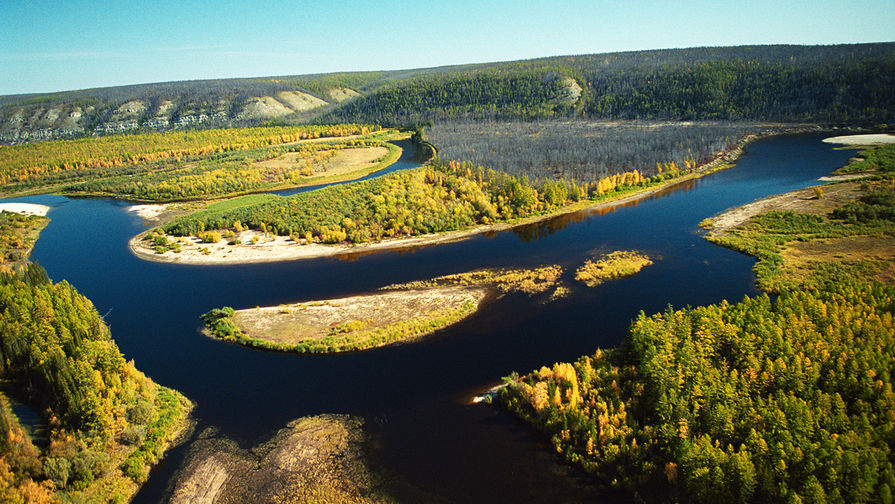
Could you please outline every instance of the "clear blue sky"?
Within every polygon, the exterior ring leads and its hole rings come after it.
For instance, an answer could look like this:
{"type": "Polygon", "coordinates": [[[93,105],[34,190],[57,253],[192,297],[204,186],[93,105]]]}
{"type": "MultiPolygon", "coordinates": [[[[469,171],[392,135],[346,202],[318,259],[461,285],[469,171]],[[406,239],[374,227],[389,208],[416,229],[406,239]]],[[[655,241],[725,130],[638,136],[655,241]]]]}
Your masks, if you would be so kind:
{"type": "Polygon", "coordinates": [[[895,41],[895,0],[857,0],[641,1],[490,1],[486,0],[393,2],[375,1],[156,1],[0,0],[0,95],[77,89],[175,80],[305,74],[339,71],[399,69],[563,55],[680,47],[786,43],[797,44],[827,44],[895,41]]]}

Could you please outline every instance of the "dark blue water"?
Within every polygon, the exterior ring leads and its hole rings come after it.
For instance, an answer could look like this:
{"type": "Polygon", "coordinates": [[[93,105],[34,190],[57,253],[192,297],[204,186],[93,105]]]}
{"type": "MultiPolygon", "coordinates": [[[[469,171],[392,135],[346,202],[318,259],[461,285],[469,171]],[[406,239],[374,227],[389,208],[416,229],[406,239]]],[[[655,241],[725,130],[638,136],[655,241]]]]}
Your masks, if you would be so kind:
{"type": "MultiPolygon", "coordinates": [[[[570,502],[594,500],[600,491],[556,459],[539,436],[496,408],[469,405],[469,399],[514,370],[522,372],[619,344],[635,314],[659,312],[668,306],[702,305],[755,293],[751,258],[707,243],[696,226],[704,218],[761,197],[805,187],[844,164],[853,151],[835,151],[814,134],[763,139],[750,145],[736,167],[675,187],[647,200],[606,213],[582,212],[510,231],[432,247],[343,258],[232,266],[189,266],[140,261],[129,252],[126,241],[146,228],[138,217],[124,210],[128,203],[105,200],[39,196],[15,199],[52,205],[50,225],[43,231],[32,255],[56,281],[67,280],[92,301],[110,326],[121,351],[155,381],[179,390],[195,401],[200,426],[214,426],[246,447],[262,441],[293,418],[320,413],[346,413],[364,416],[377,440],[376,458],[390,473],[419,492],[454,502],[570,502]],[[226,304],[240,309],[365,292],[385,285],[486,267],[512,267],[559,263],[573,269],[595,252],[637,248],[660,260],[636,276],[589,289],[573,285],[570,298],[544,305],[518,295],[493,302],[471,318],[418,342],[353,354],[326,356],[304,356],[257,351],[208,339],[199,334],[199,314],[226,304]]],[[[153,474],[136,502],[155,502],[161,499],[186,449],[175,450],[153,474]]]]}

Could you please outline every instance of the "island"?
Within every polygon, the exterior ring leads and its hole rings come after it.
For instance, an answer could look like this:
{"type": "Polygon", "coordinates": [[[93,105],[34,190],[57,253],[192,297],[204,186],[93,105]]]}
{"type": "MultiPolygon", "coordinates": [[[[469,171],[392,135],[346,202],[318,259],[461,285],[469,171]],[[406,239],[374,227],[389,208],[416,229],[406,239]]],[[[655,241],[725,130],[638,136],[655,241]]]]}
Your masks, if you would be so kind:
{"type": "Polygon", "coordinates": [[[555,288],[553,298],[562,296],[566,289],[556,286],[563,271],[560,266],[553,265],[529,269],[483,270],[444,276],[425,281],[391,285],[376,293],[326,300],[320,300],[269,307],[237,310],[227,307],[212,310],[202,315],[207,334],[222,340],[265,349],[309,353],[328,353],[364,350],[417,339],[458,322],[476,311],[489,295],[502,295],[513,292],[521,292],[533,295],[555,288]]]}

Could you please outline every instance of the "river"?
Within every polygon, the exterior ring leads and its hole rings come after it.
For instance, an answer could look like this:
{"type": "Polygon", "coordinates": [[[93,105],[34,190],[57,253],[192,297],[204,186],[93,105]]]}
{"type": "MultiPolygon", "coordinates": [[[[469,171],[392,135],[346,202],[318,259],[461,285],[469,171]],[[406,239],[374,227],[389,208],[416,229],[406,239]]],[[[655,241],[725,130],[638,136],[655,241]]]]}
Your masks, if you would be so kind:
{"type": "MultiPolygon", "coordinates": [[[[349,257],[237,266],[189,266],[143,261],[130,254],[126,242],[146,227],[139,217],[125,210],[129,202],[44,195],[9,200],[50,205],[51,221],[36,244],[31,258],[44,266],[54,281],[66,280],[96,304],[124,355],[158,383],[178,389],[195,402],[199,430],[210,426],[246,447],[262,442],[293,418],[322,413],[346,413],[365,417],[372,436],[375,465],[402,482],[399,499],[454,502],[576,502],[612,499],[553,454],[543,438],[507,414],[487,405],[470,405],[470,398],[513,371],[525,372],[620,343],[632,318],[641,310],[651,314],[668,306],[701,305],[755,294],[752,258],[706,243],[697,226],[701,219],[758,198],[805,187],[845,163],[854,151],[835,150],[818,135],[792,135],[759,140],[749,145],[735,167],[674,187],[637,203],[602,212],[586,211],[451,244],[349,257]],[[545,305],[515,294],[493,302],[463,322],[419,341],[360,353],[325,356],[305,356],[258,351],[209,339],[200,334],[199,314],[222,305],[245,308],[362,293],[385,285],[487,267],[520,267],[554,263],[566,265],[571,296],[545,305]],[[638,275],[590,289],[571,283],[574,268],[593,254],[618,249],[639,249],[658,260],[638,275]]],[[[134,502],[156,502],[163,499],[189,444],[173,450],[154,472],[134,502]]]]}

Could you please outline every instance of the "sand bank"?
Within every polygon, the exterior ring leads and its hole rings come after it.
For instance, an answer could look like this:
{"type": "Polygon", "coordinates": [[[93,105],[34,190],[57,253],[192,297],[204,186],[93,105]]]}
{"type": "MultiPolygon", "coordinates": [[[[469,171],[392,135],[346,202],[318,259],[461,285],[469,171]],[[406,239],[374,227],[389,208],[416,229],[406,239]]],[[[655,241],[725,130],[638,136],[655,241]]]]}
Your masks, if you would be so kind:
{"type": "Polygon", "coordinates": [[[863,134],[859,135],[852,135],[831,137],[821,140],[826,143],[845,145],[869,145],[890,144],[895,143],[895,135],[891,134],[863,134]]]}
{"type": "Polygon", "coordinates": [[[33,215],[46,216],[46,215],[50,208],[49,206],[25,203],[0,203],[0,211],[5,211],[29,215],[33,215]]]}

